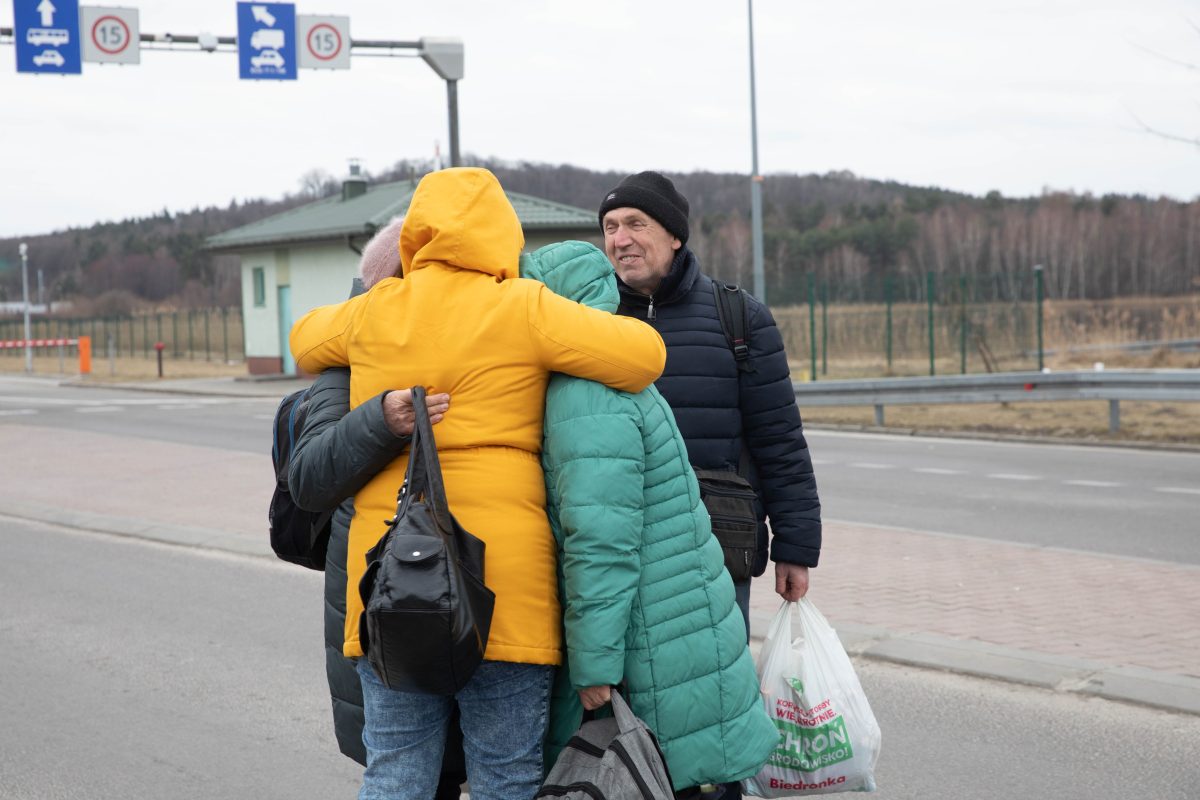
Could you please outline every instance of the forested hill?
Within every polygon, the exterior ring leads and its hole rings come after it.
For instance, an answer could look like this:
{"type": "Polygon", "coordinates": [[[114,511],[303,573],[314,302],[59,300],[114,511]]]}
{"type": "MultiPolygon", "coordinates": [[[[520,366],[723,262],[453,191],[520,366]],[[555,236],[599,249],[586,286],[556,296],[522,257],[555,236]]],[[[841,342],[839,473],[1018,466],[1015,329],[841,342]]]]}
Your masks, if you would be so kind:
{"type": "MultiPolygon", "coordinates": [[[[768,174],[764,183],[764,260],[769,297],[774,305],[800,301],[806,296],[810,275],[845,299],[875,296],[885,278],[917,286],[928,271],[944,278],[966,276],[998,289],[1025,284],[1034,265],[1043,264],[1047,296],[1054,298],[1098,298],[1126,295],[1163,295],[1200,292],[1200,203],[1115,195],[1099,197],[1048,191],[1035,198],[1005,198],[995,191],[981,198],[935,188],[864,179],[845,172],[822,175],[768,174]]],[[[199,249],[205,237],[338,191],[339,182],[324,172],[310,171],[300,179],[300,191],[276,200],[265,199],[176,213],[170,212],[39,236],[20,237],[36,252],[49,299],[72,299],[92,313],[121,313],[136,305],[197,306],[238,303],[239,292],[235,258],[210,256],[199,249]]],[[[745,175],[701,172],[669,175],[691,203],[692,246],[709,272],[748,285],[751,279],[751,238],[748,179],[745,175]]],[[[571,166],[469,159],[494,171],[506,188],[591,210],[624,173],[597,172],[571,166]]],[[[17,238],[0,241],[0,301],[21,298],[17,238]]],[[[427,162],[402,161],[371,179],[385,181],[422,175],[431,167],[427,162]]]]}

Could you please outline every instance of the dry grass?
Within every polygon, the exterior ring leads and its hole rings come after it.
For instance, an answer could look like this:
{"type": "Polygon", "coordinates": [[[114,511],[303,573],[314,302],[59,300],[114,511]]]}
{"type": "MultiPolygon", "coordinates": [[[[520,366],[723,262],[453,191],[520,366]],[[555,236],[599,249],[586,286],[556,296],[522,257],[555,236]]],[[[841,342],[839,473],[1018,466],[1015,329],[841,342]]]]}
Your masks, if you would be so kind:
{"type": "MultiPolygon", "coordinates": [[[[826,378],[876,377],[929,374],[929,317],[926,305],[909,303],[892,305],[891,360],[888,364],[887,308],[883,305],[829,305],[823,318],[819,306],[812,320],[806,305],[773,309],[789,356],[799,369],[812,371],[812,341],[816,340],[816,369],[826,378]]],[[[1173,298],[1130,298],[1101,302],[1079,301],[1046,302],[1044,306],[1043,341],[1047,365],[1057,369],[1089,367],[1097,360],[1117,366],[1168,366],[1148,363],[1145,355],[1129,356],[1089,349],[1099,345],[1161,340],[1200,338],[1200,294],[1173,298]],[[1084,352],[1070,352],[1074,348],[1090,348],[1084,352]]],[[[964,371],[973,372],[1026,370],[1037,368],[1037,325],[1035,304],[1028,302],[1017,304],[976,304],[934,307],[933,337],[936,374],[957,374],[964,371]]],[[[1168,362],[1175,357],[1158,356],[1168,362]]]]}

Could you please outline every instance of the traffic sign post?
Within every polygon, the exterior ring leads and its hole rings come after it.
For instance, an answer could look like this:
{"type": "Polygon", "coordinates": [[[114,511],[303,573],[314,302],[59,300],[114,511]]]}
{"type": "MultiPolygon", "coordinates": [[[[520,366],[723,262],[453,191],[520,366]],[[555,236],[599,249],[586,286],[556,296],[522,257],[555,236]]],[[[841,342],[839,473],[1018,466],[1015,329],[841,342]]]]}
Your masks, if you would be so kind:
{"type": "Polygon", "coordinates": [[[302,68],[333,69],[350,69],[350,45],[349,16],[325,16],[299,15],[297,24],[299,56],[298,65],[302,68]]]}
{"type": "Polygon", "coordinates": [[[79,13],[78,0],[14,0],[14,38],[18,72],[49,74],[81,74],[81,57],[79,13]]]}
{"type": "Polygon", "coordinates": [[[138,9],[84,6],[80,10],[83,61],[90,63],[109,63],[140,64],[140,38],[139,15],[138,9]]]}
{"type": "Polygon", "coordinates": [[[297,78],[296,18],[294,4],[237,2],[239,74],[241,79],[256,80],[293,80],[297,78]]]}

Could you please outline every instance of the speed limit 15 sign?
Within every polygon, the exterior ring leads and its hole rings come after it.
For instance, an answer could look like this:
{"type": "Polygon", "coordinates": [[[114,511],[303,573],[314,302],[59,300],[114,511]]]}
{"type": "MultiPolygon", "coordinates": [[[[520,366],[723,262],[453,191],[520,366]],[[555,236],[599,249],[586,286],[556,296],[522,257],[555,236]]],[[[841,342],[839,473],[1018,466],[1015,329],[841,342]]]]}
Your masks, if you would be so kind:
{"type": "Polygon", "coordinates": [[[137,9],[81,6],[80,11],[80,35],[82,42],[82,57],[84,62],[136,64],[140,63],[140,46],[139,13],[137,9]]]}
{"type": "Polygon", "coordinates": [[[349,16],[331,16],[297,15],[298,48],[299,55],[298,66],[304,68],[331,69],[348,69],[350,65],[350,47],[349,16]]]}

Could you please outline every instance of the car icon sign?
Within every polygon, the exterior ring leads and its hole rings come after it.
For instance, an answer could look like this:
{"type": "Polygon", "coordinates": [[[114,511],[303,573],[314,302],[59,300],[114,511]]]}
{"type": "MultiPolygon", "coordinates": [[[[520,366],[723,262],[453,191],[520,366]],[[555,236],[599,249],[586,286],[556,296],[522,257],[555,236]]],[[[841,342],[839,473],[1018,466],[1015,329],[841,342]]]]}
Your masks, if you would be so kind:
{"type": "Polygon", "coordinates": [[[251,58],[250,62],[252,67],[256,68],[271,67],[281,69],[286,69],[286,64],[284,58],[279,52],[275,50],[268,49],[262,51],[257,55],[251,58]]]}
{"type": "Polygon", "coordinates": [[[45,50],[39,54],[34,56],[32,60],[33,64],[37,66],[41,66],[52,65],[56,67],[63,67],[65,63],[64,57],[56,50],[45,50]]]}

